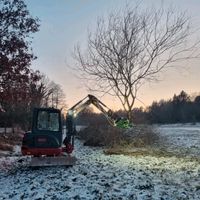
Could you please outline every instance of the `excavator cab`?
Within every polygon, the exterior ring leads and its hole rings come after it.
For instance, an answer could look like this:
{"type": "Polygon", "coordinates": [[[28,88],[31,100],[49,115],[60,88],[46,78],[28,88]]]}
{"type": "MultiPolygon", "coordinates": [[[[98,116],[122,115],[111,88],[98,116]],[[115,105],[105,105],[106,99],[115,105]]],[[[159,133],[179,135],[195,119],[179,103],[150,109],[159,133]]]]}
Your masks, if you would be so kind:
{"type": "Polygon", "coordinates": [[[27,132],[24,136],[22,144],[22,154],[25,155],[29,155],[38,156],[45,155],[52,156],[61,154],[62,150],[62,132],[61,119],[61,115],[60,110],[52,108],[35,108],[33,113],[32,124],[32,130],[31,132],[27,132]]]}
{"type": "Polygon", "coordinates": [[[31,132],[25,133],[22,143],[21,151],[23,155],[28,155],[32,156],[29,166],[33,167],[46,166],[57,166],[61,165],[70,166],[75,164],[76,160],[75,158],[70,156],[69,153],[71,153],[73,149],[72,145],[68,144],[63,148],[63,137],[61,119],[61,111],[57,109],[51,108],[35,108],[33,113],[32,124],[32,128],[31,132]]]}

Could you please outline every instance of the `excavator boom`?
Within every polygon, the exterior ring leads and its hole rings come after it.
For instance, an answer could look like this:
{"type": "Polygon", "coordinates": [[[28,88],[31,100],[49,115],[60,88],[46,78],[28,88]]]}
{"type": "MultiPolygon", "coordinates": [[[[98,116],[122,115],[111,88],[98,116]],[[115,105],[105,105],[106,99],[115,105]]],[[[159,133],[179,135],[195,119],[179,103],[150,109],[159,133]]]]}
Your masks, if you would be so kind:
{"type": "Polygon", "coordinates": [[[103,114],[111,125],[119,128],[126,129],[130,128],[131,126],[131,125],[128,119],[122,118],[120,117],[110,109],[102,102],[94,96],[90,94],[84,98],[77,103],[68,110],[68,113],[66,119],[66,126],[68,130],[67,135],[64,141],[65,144],[73,144],[75,132],[76,132],[74,123],[74,119],[77,115],[80,112],[90,105],[92,104],[93,105],[103,113],[103,114]]]}
{"type": "Polygon", "coordinates": [[[77,114],[83,110],[88,106],[91,104],[93,105],[102,112],[108,121],[112,126],[115,126],[119,128],[130,128],[131,126],[131,125],[128,119],[122,118],[120,117],[110,109],[102,102],[94,96],[90,94],[77,103],[72,107],[68,110],[68,115],[73,115],[71,116],[76,117],[77,114]]]}

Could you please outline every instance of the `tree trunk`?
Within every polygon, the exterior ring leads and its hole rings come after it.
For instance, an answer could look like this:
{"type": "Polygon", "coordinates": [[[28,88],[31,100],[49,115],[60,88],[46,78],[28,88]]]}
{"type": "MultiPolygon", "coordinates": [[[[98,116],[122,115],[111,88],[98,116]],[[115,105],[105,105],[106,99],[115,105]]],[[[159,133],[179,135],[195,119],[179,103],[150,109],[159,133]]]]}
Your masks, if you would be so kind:
{"type": "Polygon", "coordinates": [[[130,122],[132,122],[132,110],[129,109],[127,112],[127,117],[130,122]]]}

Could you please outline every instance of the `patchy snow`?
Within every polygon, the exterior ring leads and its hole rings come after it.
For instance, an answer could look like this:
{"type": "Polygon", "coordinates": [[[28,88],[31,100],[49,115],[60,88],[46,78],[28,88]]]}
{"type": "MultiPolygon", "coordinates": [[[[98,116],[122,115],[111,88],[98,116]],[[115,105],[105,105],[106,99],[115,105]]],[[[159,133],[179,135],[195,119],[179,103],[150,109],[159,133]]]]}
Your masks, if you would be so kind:
{"type": "MultiPolygon", "coordinates": [[[[0,127],[0,134],[3,133],[5,133],[5,128],[0,127]]],[[[12,132],[12,128],[6,128],[6,132],[9,133],[11,133],[12,132]]]]}
{"type": "Polygon", "coordinates": [[[199,156],[200,158],[200,125],[199,123],[195,125],[185,124],[166,125],[158,126],[157,128],[162,137],[161,136],[162,142],[162,143],[165,147],[166,148],[170,149],[175,152],[187,155],[192,155],[199,156]]]}
{"type": "MultiPolygon", "coordinates": [[[[111,155],[107,156],[103,154],[103,149],[87,147],[83,146],[80,141],[76,140],[74,155],[80,160],[74,167],[67,168],[65,167],[55,167],[41,168],[37,170],[32,170],[25,167],[18,168],[20,165],[15,164],[15,168],[6,171],[6,168],[1,168],[0,173],[0,199],[56,199],[66,200],[69,199],[123,199],[135,199],[142,200],[161,199],[165,200],[178,199],[184,200],[189,199],[200,199],[200,158],[197,153],[194,159],[186,151],[184,155],[180,157],[176,157],[136,156],[111,155]]],[[[182,126],[178,126],[174,129],[168,125],[168,128],[159,126],[158,129],[165,139],[165,145],[171,145],[171,150],[183,149],[185,146],[189,151],[189,148],[195,145],[198,153],[200,150],[199,142],[200,138],[199,130],[183,130],[182,126]]],[[[0,159],[0,167],[2,162],[13,164],[20,157],[5,157],[0,159]]]]}

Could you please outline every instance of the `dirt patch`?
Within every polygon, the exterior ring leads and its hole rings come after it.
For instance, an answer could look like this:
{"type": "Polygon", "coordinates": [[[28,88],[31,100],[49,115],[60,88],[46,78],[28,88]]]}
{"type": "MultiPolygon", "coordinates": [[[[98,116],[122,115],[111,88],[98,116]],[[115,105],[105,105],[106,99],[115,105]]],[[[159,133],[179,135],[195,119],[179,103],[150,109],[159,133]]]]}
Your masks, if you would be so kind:
{"type": "Polygon", "coordinates": [[[20,145],[21,144],[24,132],[22,131],[17,131],[19,132],[11,133],[1,133],[0,136],[0,150],[5,151],[11,151],[13,150],[13,146],[18,145],[20,145]]]}
{"type": "Polygon", "coordinates": [[[12,151],[13,150],[13,146],[5,143],[0,142],[0,150],[5,151],[12,151]]]}
{"type": "Polygon", "coordinates": [[[165,158],[169,158],[173,157],[180,158],[190,161],[196,161],[200,162],[200,158],[199,156],[184,154],[180,152],[180,153],[175,152],[177,151],[170,151],[166,149],[162,148],[153,147],[145,148],[125,148],[121,146],[117,146],[119,147],[114,147],[104,150],[104,154],[107,155],[121,155],[137,157],[143,157],[148,156],[160,158],[164,157],[165,158]]]}
{"type": "Polygon", "coordinates": [[[105,154],[108,155],[121,155],[138,156],[148,156],[165,157],[171,157],[176,155],[172,152],[165,151],[165,150],[149,148],[127,148],[117,147],[113,147],[115,148],[110,148],[104,151],[105,154]]]}

